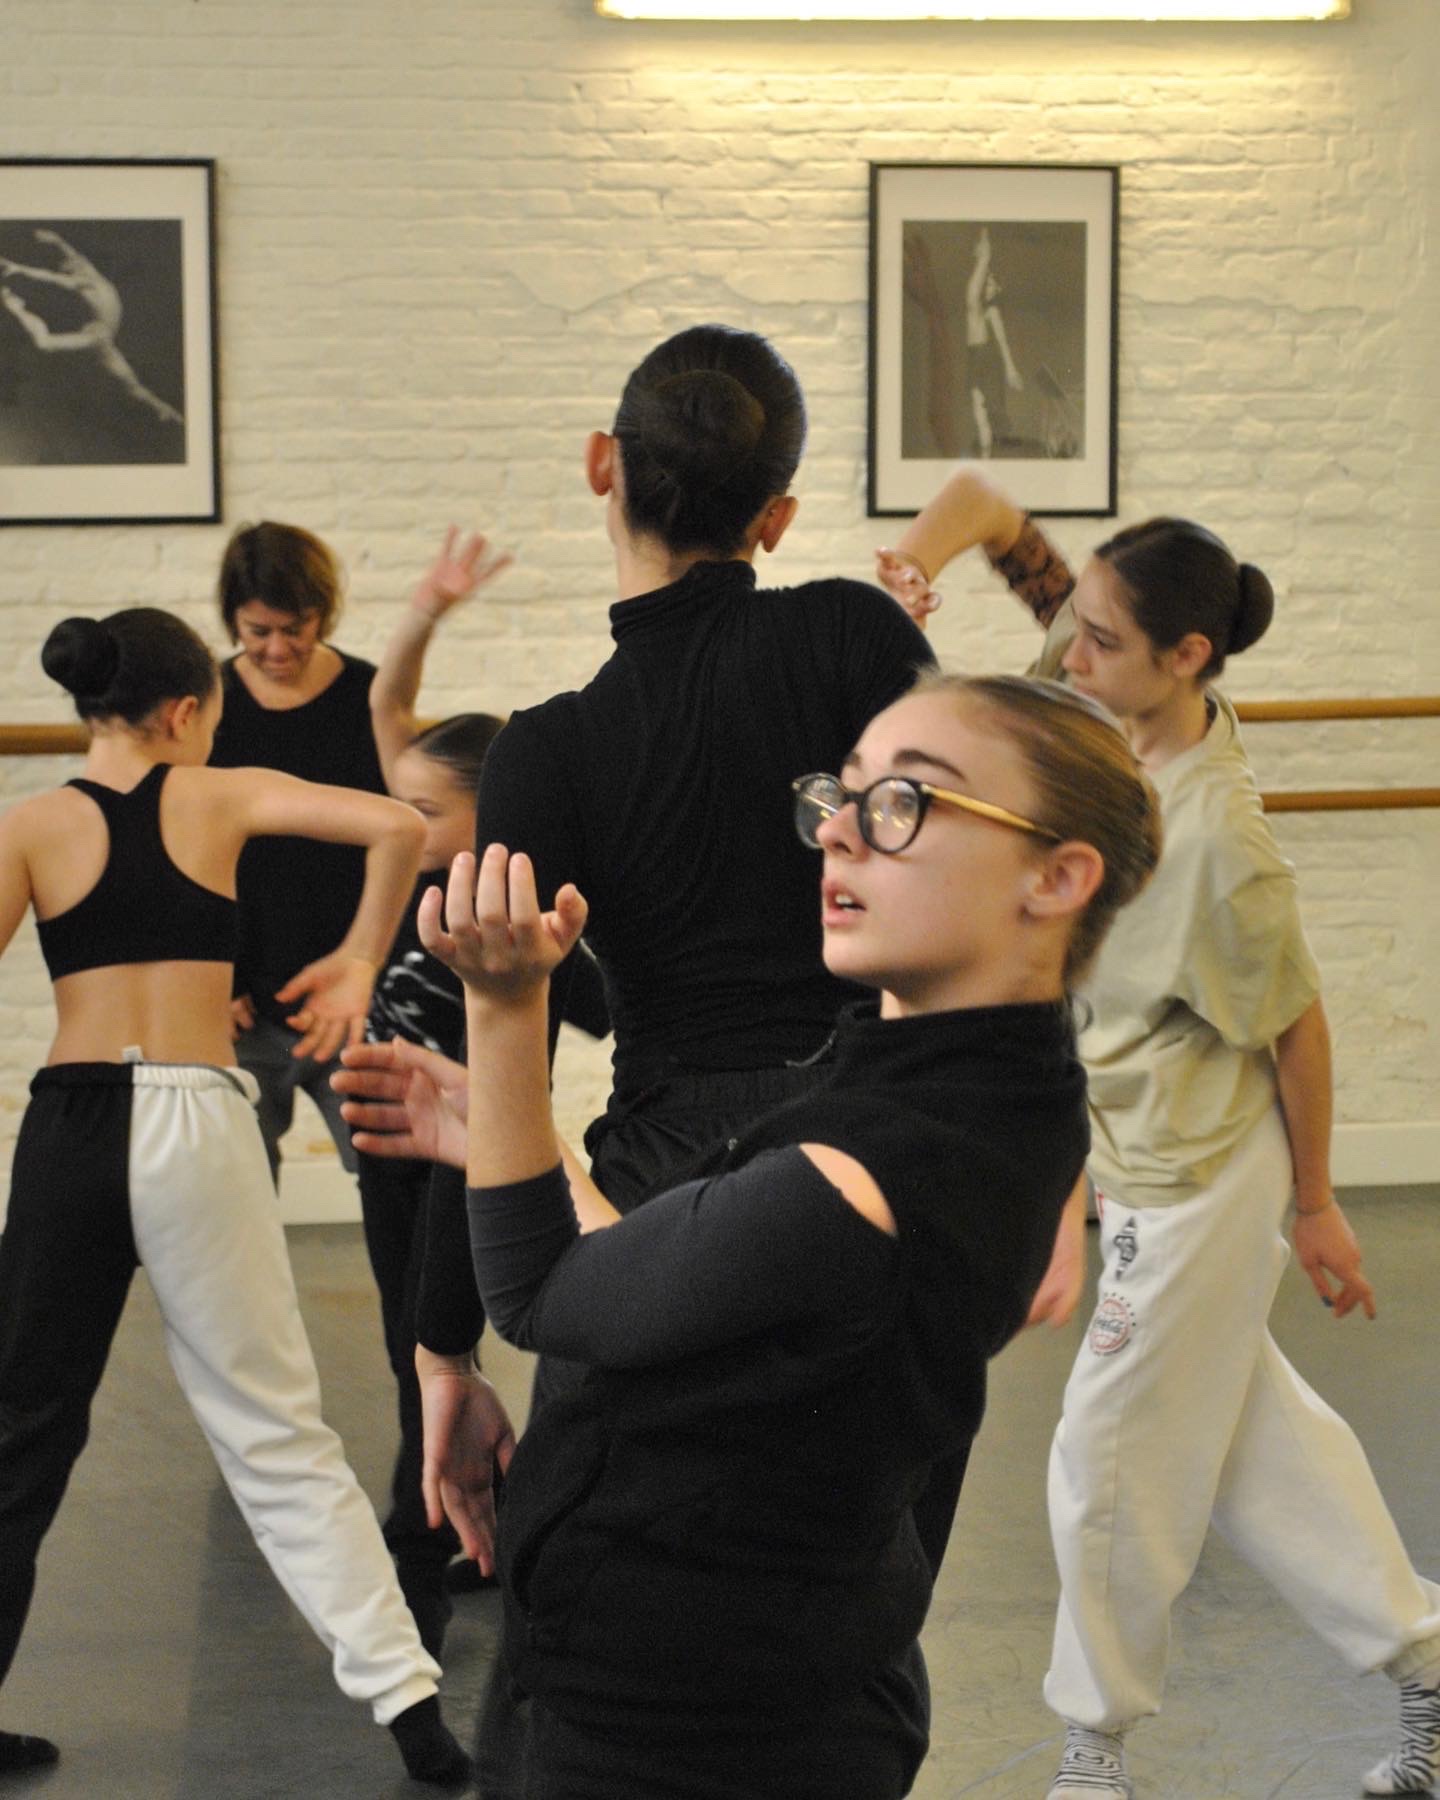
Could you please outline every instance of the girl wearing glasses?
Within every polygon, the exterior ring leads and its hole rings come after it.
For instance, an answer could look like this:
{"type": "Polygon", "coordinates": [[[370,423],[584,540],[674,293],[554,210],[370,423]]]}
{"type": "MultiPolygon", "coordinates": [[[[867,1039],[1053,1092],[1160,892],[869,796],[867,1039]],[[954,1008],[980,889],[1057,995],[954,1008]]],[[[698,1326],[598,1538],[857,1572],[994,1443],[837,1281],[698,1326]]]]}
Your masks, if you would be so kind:
{"type": "MultiPolygon", "coordinates": [[[[910,1509],[932,1463],[966,1447],[983,1411],[985,1362],[1023,1322],[1085,1152],[1083,1081],[1074,1053],[1065,991],[1159,855],[1154,799],[1120,735],[1091,704],[1046,683],[933,679],[872,721],[839,771],[798,781],[794,816],[803,842],[824,852],[817,910],[830,974],[880,991],[879,1001],[847,1015],[813,1091],[741,1129],[704,1172],[623,1218],[586,1177],[564,1173],[551,1117],[546,1052],[547,981],[586,925],[586,903],[569,883],[542,910],[529,860],[498,845],[453,865],[442,924],[438,890],[421,907],[422,938],[465,982],[469,1049],[467,1181],[475,1271],[491,1321],[515,1343],[584,1362],[590,1377],[534,1417],[510,1464],[499,1551],[511,1674],[533,1700],[523,1791],[532,1800],[685,1800],[730,1795],[885,1800],[908,1793],[926,1746],[926,1688],[917,1642],[932,1582],[910,1509]]],[[[470,1554],[480,1547],[465,1504],[489,1495],[462,1430],[444,1463],[470,1554]]],[[[445,1378],[476,1380],[462,1357],[445,1378]]]]}
{"type": "MultiPolygon", "coordinates": [[[[1276,1347],[1265,1322],[1288,1253],[1281,1226],[1293,1196],[1295,1255],[1334,1316],[1375,1309],[1356,1243],[1330,1187],[1331,1055],[1317,972],[1298,919],[1294,879],[1265,822],[1230,704],[1210,687],[1226,661],[1265,633],[1274,604],[1268,580],[1198,525],[1162,518],[1121,532],[1097,550],[1077,580],[1031,521],[973,469],[960,470],[881,562],[882,579],[922,619],[937,601],[929,581],[955,553],[978,543],[1048,631],[1039,666],[1111,708],[1160,794],[1166,849],[1156,880],[1119,923],[1084,990],[1092,1020],[1082,1035],[1093,1125],[1089,1166],[1100,1198],[1104,1263],[1096,1312],[1072,1374],[1052,1454],[1049,1508],[1063,1591],[1045,1697],[1068,1723],[1066,1750],[1049,1800],[1101,1800],[1131,1795],[1124,1759],[1125,1732],[1162,1703],[1171,1608],[1189,1581],[1211,1523],[1358,1670],[1384,1669],[1401,1687],[1401,1745],[1364,1778],[1371,1795],[1426,1792],[1440,1775],[1440,1588],[1414,1573],[1355,1435],[1308,1387],[1276,1347]]],[[[1078,1282],[1083,1259],[1079,1209],[1072,1210],[1057,1258],[1078,1282]]]]}
{"type": "MultiPolygon", "coordinates": [[[[32,905],[55,994],[57,1033],[21,1126],[0,1259],[0,1680],[8,1671],[30,1606],[38,1551],[87,1436],[90,1408],[137,1263],[147,1268],[177,1376],[260,1549],[332,1657],[337,1683],[390,1727],[413,1777],[453,1786],[470,1767],[437,1711],[437,1663],[426,1653],[402,1598],[373,1513],[321,1411],[316,1372],[299,1311],[256,1111],[257,1082],[235,1066],[228,1013],[237,940],[236,867],[247,843],[272,834],[353,847],[363,863],[358,909],[326,953],[277,987],[303,1054],[332,1057],[368,1003],[376,963],[393,935],[418,865],[423,825],[407,806],[348,788],[315,786],[271,770],[205,768],[223,704],[217,668],[204,644],[183,622],[155,608],[129,608],[106,619],[70,618],[51,631],[41,656],[47,673],[70,692],[92,735],[82,778],[13,808],[0,823],[0,949],[32,905]]],[[[49,1741],[0,1732],[0,1774],[57,1758],[49,1741]]]]}

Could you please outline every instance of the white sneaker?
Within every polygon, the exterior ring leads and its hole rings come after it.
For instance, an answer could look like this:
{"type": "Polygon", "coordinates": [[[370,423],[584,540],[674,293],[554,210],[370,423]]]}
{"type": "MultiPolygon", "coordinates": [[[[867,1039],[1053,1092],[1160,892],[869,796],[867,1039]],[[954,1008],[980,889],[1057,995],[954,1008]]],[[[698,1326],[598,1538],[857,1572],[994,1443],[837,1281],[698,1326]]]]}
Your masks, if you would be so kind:
{"type": "Polygon", "coordinates": [[[1440,1779],[1440,1686],[1427,1687],[1414,1680],[1401,1684],[1401,1743],[1399,1748],[1369,1771],[1362,1780],[1365,1794],[1385,1796],[1430,1794],[1440,1779]]]}
{"type": "Polygon", "coordinates": [[[1087,1729],[1074,1724],[1067,1724],[1067,1738],[1059,1769],[1046,1800],[1133,1800],[1133,1787],[1125,1772],[1123,1737],[1119,1734],[1087,1729]]]}

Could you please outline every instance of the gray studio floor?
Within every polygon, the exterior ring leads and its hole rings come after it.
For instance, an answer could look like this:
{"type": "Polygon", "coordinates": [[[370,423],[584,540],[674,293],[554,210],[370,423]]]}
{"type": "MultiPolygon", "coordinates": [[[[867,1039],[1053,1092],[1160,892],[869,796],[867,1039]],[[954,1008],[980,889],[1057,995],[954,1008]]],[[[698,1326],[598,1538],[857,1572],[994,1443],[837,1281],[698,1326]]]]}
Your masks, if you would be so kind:
{"type": "MultiPolygon", "coordinates": [[[[138,1280],[96,1411],[93,1437],[42,1559],[39,1595],[19,1660],[0,1703],[0,1725],[54,1735],[66,1753],[58,1768],[4,1782],[5,1795],[61,1800],[416,1800],[428,1791],[403,1779],[389,1739],[332,1688],[325,1656],[284,1600],[243,1530],[165,1365],[153,1306],[138,1280]]],[[[1042,1505],[1045,1449],[1080,1326],[1026,1335],[996,1364],[991,1401],[926,1637],[935,1695],[934,1750],[915,1792],[921,1800],[1042,1800],[1056,1755],[1057,1727],[1039,1699],[1055,1591],[1042,1505]]],[[[1355,1680],[1219,1545],[1211,1545],[1175,1619],[1175,1654],[1168,1711],[1138,1734],[1131,1751],[1140,1800],[1338,1800],[1358,1794],[1358,1774],[1389,1746],[1394,1692],[1383,1679],[1355,1680]]],[[[1334,1323],[1291,1270],[1277,1312],[1277,1335],[1305,1373],[1358,1429],[1421,1569],[1440,1572],[1440,1387],[1436,1317],[1440,1194],[1394,1189],[1352,1207],[1382,1304],[1380,1321],[1334,1323]]],[[[383,1493],[390,1444],[387,1379],[358,1226],[298,1229],[291,1240],[331,1416],[372,1494],[383,1493]]],[[[494,1648],[494,1597],[462,1599],[449,1646],[445,1705],[464,1737],[494,1648]]],[[[510,1391],[523,1391],[525,1370],[500,1346],[493,1359],[510,1391]]]]}

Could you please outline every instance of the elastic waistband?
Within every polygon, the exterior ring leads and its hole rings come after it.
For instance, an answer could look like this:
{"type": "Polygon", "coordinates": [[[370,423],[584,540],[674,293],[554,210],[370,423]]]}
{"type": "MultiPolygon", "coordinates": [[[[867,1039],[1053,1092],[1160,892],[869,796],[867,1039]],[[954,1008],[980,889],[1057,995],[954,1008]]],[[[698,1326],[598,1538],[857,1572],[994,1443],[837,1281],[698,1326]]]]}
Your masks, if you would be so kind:
{"type": "Polygon", "coordinates": [[[253,1106],[259,1101],[259,1088],[255,1077],[246,1070],[205,1064],[134,1062],[59,1063],[39,1070],[30,1083],[31,1094],[50,1088],[109,1087],[140,1087],[186,1089],[199,1091],[221,1087],[231,1088],[253,1106]]]}

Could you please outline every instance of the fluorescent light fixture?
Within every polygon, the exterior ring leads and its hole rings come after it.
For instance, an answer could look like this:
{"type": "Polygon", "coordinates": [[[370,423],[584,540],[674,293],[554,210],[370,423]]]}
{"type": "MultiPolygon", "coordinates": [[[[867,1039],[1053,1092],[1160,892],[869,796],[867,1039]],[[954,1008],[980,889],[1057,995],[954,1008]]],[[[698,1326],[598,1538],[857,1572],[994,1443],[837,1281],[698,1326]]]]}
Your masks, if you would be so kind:
{"type": "Polygon", "coordinates": [[[768,21],[1050,21],[1288,21],[1341,19],[1349,16],[1351,0],[893,0],[889,5],[883,0],[595,0],[601,16],[624,19],[768,21]]]}

